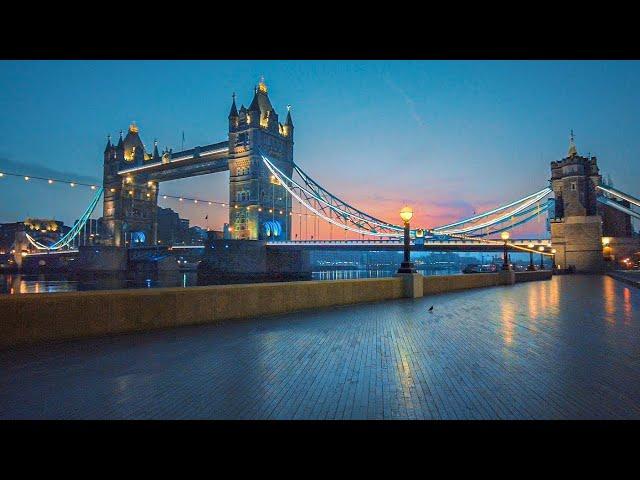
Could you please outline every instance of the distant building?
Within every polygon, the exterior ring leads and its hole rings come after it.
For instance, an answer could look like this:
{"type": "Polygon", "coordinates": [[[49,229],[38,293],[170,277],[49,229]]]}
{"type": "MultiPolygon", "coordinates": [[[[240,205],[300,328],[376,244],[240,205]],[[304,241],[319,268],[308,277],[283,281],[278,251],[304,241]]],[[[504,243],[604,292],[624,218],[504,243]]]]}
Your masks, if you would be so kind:
{"type": "Polygon", "coordinates": [[[28,218],[23,221],[0,224],[0,253],[8,253],[14,248],[20,250],[29,249],[30,245],[23,234],[27,233],[35,240],[46,245],[52,244],[64,236],[71,228],[64,225],[64,222],[50,219],[42,219],[28,218]]]}

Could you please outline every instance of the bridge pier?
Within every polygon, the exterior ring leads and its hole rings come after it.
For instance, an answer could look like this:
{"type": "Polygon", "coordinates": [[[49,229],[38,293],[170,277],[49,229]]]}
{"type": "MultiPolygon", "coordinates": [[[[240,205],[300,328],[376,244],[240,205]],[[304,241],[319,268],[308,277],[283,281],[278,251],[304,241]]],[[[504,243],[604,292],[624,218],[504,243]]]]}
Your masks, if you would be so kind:
{"type": "Polygon", "coordinates": [[[579,156],[572,135],[567,156],[561,160],[551,162],[551,183],[555,198],[555,211],[551,215],[551,242],[556,251],[556,263],[561,269],[574,268],[576,272],[602,272],[604,268],[602,244],[602,217],[598,214],[596,190],[601,181],[596,157],[588,157],[579,156]]]}
{"type": "Polygon", "coordinates": [[[203,259],[198,268],[198,274],[205,283],[211,280],[230,281],[229,282],[299,280],[311,279],[311,266],[309,252],[303,249],[281,250],[268,248],[266,241],[250,240],[222,240],[214,239],[207,243],[203,259]]]}

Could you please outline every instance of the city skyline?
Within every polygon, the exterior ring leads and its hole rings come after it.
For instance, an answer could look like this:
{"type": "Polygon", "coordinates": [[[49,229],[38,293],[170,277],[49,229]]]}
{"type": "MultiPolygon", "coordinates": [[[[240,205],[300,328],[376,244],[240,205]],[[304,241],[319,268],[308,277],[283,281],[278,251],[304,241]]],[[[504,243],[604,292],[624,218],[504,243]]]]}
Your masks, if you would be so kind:
{"type": "MultiPolygon", "coordinates": [[[[574,129],[579,153],[597,155],[603,174],[624,190],[633,192],[638,175],[631,167],[640,147],[634,128],[638,123],[640,98],[631,85],[640,72],[638,62],[309,62],[193,62],[178,61],[40,62],[2,62],[0,66],[1,102],[4,114],[0,119],[0,170],[41,174],[99,183],[102,175],[102,157],[107,133],[117,140],[118,131],[135,121],[148,151],[157,137],[160,146],[180,150],[183,130],[186,148],[226,140],[227,115],[233,91],[239,105],[248,105],[260,76],[264,74],[272,103],[281,116],[290,103],[296,130],[294,158],[308,173],[353,205],[396,224],[398,207],[407,202],[415,208],[415,225],[431,227],[464,217],[548,185],[550,161],[565,157],[570,129],[574,129]]],[[[18,180],[3,179],[0,222],[18,221],[28,216],[59,218],[69,224],[80,215],[92,192],[32,183],[27,190],[18,180]],[[47,202],[52,190],[59,202],[47,202]]],[[[228,172],[163,183],[160,192],[228,202],[228,172]]],[[[227,217],[226,209],[160,199],[160,206],[173,208],[193,224],[219,230],[227,217]]],[[[544,233],[544,222],[531,222],[521,233],[544,233]]]]}

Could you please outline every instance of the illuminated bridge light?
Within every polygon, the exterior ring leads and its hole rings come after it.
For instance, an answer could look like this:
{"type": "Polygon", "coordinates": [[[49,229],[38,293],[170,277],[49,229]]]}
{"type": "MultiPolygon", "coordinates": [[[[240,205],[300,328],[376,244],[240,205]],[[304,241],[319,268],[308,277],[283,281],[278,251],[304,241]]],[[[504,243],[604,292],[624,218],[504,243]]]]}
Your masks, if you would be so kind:
{"type": "Polygon", "coordinates": [[[71,182],[70,185],[71,187],[75,187],[75,183],[71,182]]]}
{"type": "Polygon", "coordinates": [[[163,199],[167,199],[167,196],[165,195],[164,194],[163,199]]]}
{"type": "Polygon", "coordinates": [[[197,205],[198,201],[197,199],[196,199],[194,199],[194,203],[196,203],[197,205]]]}
{"type": "Polygon", "coordinates": [[[54,183],[52,179],[49,179],[48,182],[49,184],[53,184],[54,183]]]}
{"type": "Polygon", "coordinates": [[[179,201],[181,201],[182,203],[183,199],[182,196],[181,198],[180,196],[179,201]]]}
{"type": "Polygon", "coordinates": [[[4,175],[4,173],[0,172],[0,177],[3,177],[4,175]]]}
{"type": "Polygon", "coordinates": [[[29,179],[28,175],[27,177],[26,175],[24,178],[25,181],[28,181],[29,179]]]}
{"type": "Polygon", "coordinates": [[[92,189],[90,190],[95,190],[96,188],[95,184],[94,186],[93,184],[90,188],[92,189]]]}

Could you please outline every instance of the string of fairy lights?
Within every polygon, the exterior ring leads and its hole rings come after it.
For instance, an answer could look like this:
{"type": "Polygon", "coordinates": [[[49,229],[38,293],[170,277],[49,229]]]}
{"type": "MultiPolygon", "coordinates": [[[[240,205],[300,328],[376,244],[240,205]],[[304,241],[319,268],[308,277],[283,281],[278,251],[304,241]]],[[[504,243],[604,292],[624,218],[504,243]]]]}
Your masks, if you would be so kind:
{"type": "MultiPolygon", "coordinates": [[[[252,205],[244,207],[240,207],[237,205],[232,205],[228,202],[219,201],[194,197],[183,196],[167,194],[162,194],[157,197],[164,199],[171,199],[194,204],[211,206],[215,205],[225,208],[232,208],[236,209],[243,208],[250,210],[256,209],[260,212],[264,210],[270,213],[276,212],[283,216],[285,210],[264,207],[252,205]]],[[[67,185],[72,188],[79,187],[88,187],[92,190],[97,190],[98,186],[97,184],[90,183],[74,180],[40,176],[34,175],[26,175],[22,173],[16,173],[1,171],[0,178],[9,177],[21,179],[26,182],[35,181],[40,181],[45,182],[50,185],[67,185]]],[[[305,212],[290,212],[291,216],[295,215],[300,216],[309,216],[316,217],[316,214],[305,212]]],[[[133,194],[133,189],[130,189],[128,193],[133,194]]],[[[111,192],[116,191],[112,187],[111,192]]]]}
{"type": "MultiPolygon", "coordinates": [[[[229,209],[245,209],[250,211],[255,209],[260,212],[265,211],[272,214],[284,215],[285,213],[283,209],[263,207],[258,205],[252,205],[241,207],[237,204],[232,205],[228,202],[192,197],[167,194],[162,194],[157,196],[165,200],[171,199],[195,205],[217,206],[229,209]]],[[[80,187],[87,187],[91,190],[96,190],[99,188],[97,184],[74,180],[40,176],[36,175],[26,175],[22,173],[8,172],[2,171],[0,174],[0,179],[7,177],[21,179],[25,182],[36,181],[45,182],[49,185],[67,185],[71,188],[80,187]]],[[[466,235],[446,232],[448,236],[468,240],[481,241],[487,243],[502,243],[498,240],[486,239],[482,239],[478,237],[470,237],[466,235]]],[[[288,216],[307,217],[313,217],[315,221],[320,218],[316,213],[299,211],[297,212],[290,211],[288,216]]],[[[516,249],[529,252],[548,254],[537,250],[533,250],[510,243],[509,246],[516,249]]],[[[319,226],[313,228],[316,235],[319,233],[319,226]]],[[[300,202],[297,202],[301,211],[304,205],[300,202]]],[[[531,196],[539,196],[541,192],[537,192],[531,196]]],[[[129,194],[133,195],[133,190],[129,190],[129,194]]],[[[116,189],[111,188],[111,193],[116,189]]]]}

